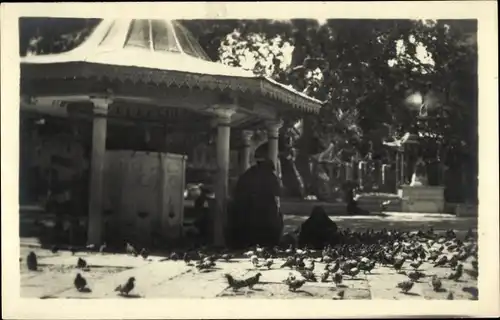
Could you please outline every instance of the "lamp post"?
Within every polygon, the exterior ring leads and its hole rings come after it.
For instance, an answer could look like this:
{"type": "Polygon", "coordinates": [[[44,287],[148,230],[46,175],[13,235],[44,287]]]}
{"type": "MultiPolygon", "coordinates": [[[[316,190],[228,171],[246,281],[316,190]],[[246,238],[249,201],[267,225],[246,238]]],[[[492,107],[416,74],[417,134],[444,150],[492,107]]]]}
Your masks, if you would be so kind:
{"type": "Polygon", "coordinates": [[[428,125],[430,118],[428,111],[431,103],[433,105],[433,100],[428,91],[425,95],[419,92],[415,92],[406,98],[405,102],[412,112],[416,116],[416,120],[413,125],[412,132],[403,145],[410,143],[414,145],[413,147],[405,147],[413,158],[411,162],[411,179],[410,186],[421,185],[428,185],[427,172],[427,165],[424,160],[422,154],[422,150],[420,146],[421,139],[420,136],[421,131],[428,125]]]}

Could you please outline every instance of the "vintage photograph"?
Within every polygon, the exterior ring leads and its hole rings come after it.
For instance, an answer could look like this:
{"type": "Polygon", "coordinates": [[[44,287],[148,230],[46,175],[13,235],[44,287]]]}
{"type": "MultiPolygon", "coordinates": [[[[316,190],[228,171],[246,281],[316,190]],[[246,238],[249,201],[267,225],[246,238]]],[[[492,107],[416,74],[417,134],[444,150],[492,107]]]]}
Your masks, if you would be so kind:
{"type": "Polygon", "coordinates": [[[20,17],[19,21],[20,93],[19,131],[19,210],[21,298],[52,299],[112,299],[185,298],[378,300],[478,300],[478,19],[345,19],[333,18],[253,19],[227,19],[90,18],[20,17]]]}

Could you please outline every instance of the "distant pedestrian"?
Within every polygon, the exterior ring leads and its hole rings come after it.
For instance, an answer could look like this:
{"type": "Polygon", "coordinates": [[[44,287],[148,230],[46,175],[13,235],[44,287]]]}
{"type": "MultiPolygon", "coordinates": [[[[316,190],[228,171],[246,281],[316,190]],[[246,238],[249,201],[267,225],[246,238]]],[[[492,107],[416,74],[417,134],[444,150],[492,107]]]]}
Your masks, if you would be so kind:
{"type": "Polygon", "coordinates": [[[346,210],[348,215],[368,215],[369,213],[368,211],[358,207],[358,204],[355,198],[355,193],[354,195],[355,187],[352,182],[346,182],[344,186],[344,193],[345,195],[344,200],[346,204],[346,210]]]}

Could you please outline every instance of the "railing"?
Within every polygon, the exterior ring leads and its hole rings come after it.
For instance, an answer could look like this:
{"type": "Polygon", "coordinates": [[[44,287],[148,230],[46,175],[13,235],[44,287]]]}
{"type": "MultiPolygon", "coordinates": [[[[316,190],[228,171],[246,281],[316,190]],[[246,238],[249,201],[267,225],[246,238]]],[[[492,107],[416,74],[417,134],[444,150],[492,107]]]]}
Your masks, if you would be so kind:
{"type": "MultiPolygon", "coordinates": [[[[352,181],[359,191],[368,193],[372,192],[377,193],[396,193],[400,185],[409,183],[411,174],[407,163],[402,169],[400,164],[395,161],[391,163],[385,163],[375,160],[340,162],[313,161],[312,166],[312,175],[313,179],[312,184],[315,188],[315,192],[321,200],[340,200],[342,197],[342,187],[346,181],[352,181]]],[[[446,169],[437,164],[428,166],[428,180],[430,185],[441,185],[445,186],[445,196],[447,201],[458,202],[475,202],[477,191],[477,180],[472,175],[471,170],[466,170],[464,166],[446,169]]]]}
{"type": "Polygon", "coordinates": [[[312,166],[313,176],[312,184],[317,187],[316,194],[323,200],[336,200],[342,198],[342,186],[348,181],[353,182],[361,192],[373,192],[396,193],[397,186],[396,175],[396,165],[383,163],[380,161],[354,161],[346,163],[332,162],[323,162],[315,161],[312,166]]]}

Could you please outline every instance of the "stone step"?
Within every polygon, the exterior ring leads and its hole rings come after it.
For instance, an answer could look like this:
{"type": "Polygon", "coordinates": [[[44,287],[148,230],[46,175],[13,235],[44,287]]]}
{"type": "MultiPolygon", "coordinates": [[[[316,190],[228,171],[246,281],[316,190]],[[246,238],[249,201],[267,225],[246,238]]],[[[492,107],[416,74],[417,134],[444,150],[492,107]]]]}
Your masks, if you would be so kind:
{"type": "Polygon", "coordinates": [[[478,215],[478,207],[477,205],[467,204],[459,204],[455,206],[455,208],[454,212],[455,212],[457,217],[477,217],[478,215]]]}

